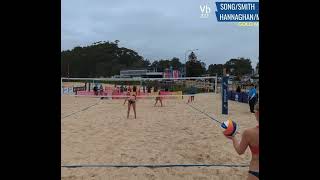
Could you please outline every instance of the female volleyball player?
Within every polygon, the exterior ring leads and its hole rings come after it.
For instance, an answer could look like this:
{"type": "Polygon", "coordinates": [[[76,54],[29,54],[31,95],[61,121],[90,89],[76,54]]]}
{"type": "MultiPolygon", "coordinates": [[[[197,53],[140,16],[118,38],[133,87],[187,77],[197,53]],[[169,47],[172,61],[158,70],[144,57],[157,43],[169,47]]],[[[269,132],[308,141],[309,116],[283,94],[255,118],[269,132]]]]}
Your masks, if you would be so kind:
{"type": "Polygon", "coordinates": [[[257,127],[246,129],[243,133],[240,141],[240,143],[236,137],[228,136],[227,137],[233,141],[233,145],[236,151],[239,155],[243,154],[249,145],[252,155],[252,157],[249,168],[249,172],[247,180],[255,180],[259,179],[259,104],[258,102],[255,106],[255,116],[258,123],[257,127]]]}
{"type": "Polygon", "coordinates": [[[136,86],[133,87],[133,92],[130,92],[128,93],[129,97],[125,100],[128,100],[128,105],[127,118],[129,118],[129,117],[131,106],[133,107],[134,114],[135,120],[136,118],[136,86]]]}
{"type": "Polygon", "coordinates": [[[125,106],[126,100],[127,102],[130,96],[130,92],[128,90],[126,94],[127,98],[126,96],[123,106],[124,104],[125,106]]]}
{"type": "Polygon", "coordinates": [[[158,95],[160,96],[157,96],[155,100],[156,100],[155,104],[153,105],[156,106],[157,102],[160,101],[161,107],[163,106],[162,101],[162,97],[159,95],[161,95],[161,91],[159,89],[158,95]]]}

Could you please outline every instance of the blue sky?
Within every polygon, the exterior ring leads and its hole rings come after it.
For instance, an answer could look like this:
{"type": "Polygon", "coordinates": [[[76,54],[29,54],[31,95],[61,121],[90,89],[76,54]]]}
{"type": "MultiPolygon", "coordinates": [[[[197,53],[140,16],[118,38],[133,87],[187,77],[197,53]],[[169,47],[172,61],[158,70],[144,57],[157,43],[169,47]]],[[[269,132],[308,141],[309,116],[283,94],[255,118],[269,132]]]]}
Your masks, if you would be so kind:
{"type": "Polygon", "coordinates": [[[155,60],[177,57],[183,62],[186,50],[193,49],[200,49],[194,53],[207,65],[223,63],[232,58],[243,57],[251,59],[255,68],[259,53],[259,27],[243,27],[239,26],[235,23],[229,23],[217,22],[215,15],[216,8],[213,0],[160,0],[119,0],[115,1],[107,0],[63,0],[61,7],[62,11],[61,38],[61,44],[62,50],[71,49],[76,46],[85,46],[97,41],[112,41],[119,40],[119,46],[123,46],[135,50],[146,59],[155,60]],[[209,5],[211,12],[208,18],[200,18],[201,13],[200,9],[200,5],[209,5]]]}

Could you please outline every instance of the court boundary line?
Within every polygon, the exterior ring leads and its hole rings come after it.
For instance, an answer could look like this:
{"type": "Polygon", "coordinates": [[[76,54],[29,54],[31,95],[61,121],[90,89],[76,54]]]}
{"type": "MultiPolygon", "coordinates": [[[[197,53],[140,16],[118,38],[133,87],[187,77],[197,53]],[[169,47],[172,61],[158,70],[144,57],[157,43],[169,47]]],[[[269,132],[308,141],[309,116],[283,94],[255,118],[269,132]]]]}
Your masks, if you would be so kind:
{"type": "Polygon", "coordinates": [[[94,104],[84,108],[78,111],[72,113],[61,118],[62,119],[66,118],[73,115],[78,113],[81,112],[85,111],[92,107],[97,105],[100,104],[100,101],[94,104]]]}
{"type": "Polygon", "coordinates": [[[124,167],[131,168],[136,168],[140,167],[151,168],[156,168],[175,167],[249,167],[249,165],[245,164],[130,164],[132,165],[128,164],[80,164],[76,165],[61,165],[62,168],[114,168],[126,168],[124,167]]]}

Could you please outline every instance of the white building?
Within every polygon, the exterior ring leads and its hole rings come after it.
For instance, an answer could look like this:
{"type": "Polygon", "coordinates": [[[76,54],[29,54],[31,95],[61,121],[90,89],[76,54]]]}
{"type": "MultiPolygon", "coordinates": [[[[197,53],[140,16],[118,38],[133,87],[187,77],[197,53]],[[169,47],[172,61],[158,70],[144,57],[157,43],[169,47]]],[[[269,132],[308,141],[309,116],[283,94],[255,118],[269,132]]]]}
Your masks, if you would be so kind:
{"type": "Polygon", "coordinates": [[[131,78],[135,77],[148,78],[163,78],[163,72],[158,72],[152,71],[145,69],[140,69],[136,70],[122,70],[120,71],[120,75],[118,76],[117,74],[117,77],[124,78],[131,78]]]}

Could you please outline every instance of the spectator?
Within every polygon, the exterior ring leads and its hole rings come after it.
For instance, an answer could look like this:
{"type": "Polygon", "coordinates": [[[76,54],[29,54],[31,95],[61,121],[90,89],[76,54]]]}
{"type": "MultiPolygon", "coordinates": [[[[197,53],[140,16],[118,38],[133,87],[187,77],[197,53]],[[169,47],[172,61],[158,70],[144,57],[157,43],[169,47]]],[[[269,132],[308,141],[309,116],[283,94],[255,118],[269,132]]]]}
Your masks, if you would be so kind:
{"type": "Polygon", "coordinates": [[[236,90],[237,93],[241,93],[241,89],[239,85],[238,86],[236,90]]]}
{"type": "Polygon", "coordinates": [[[251,113],[255,113],[254,111],[254,107],[256,103],[257,94],[256,91],[255,87],[252,83],[251,86],[251,87],[248,94],[249,96],[249,103],[250,111],[251,113]]]}
{"type": "Polygon", "coordinates": [[[98,95],[98,87],[95,85],[93,89],[94,91],[94,95],[98,95]]]}

